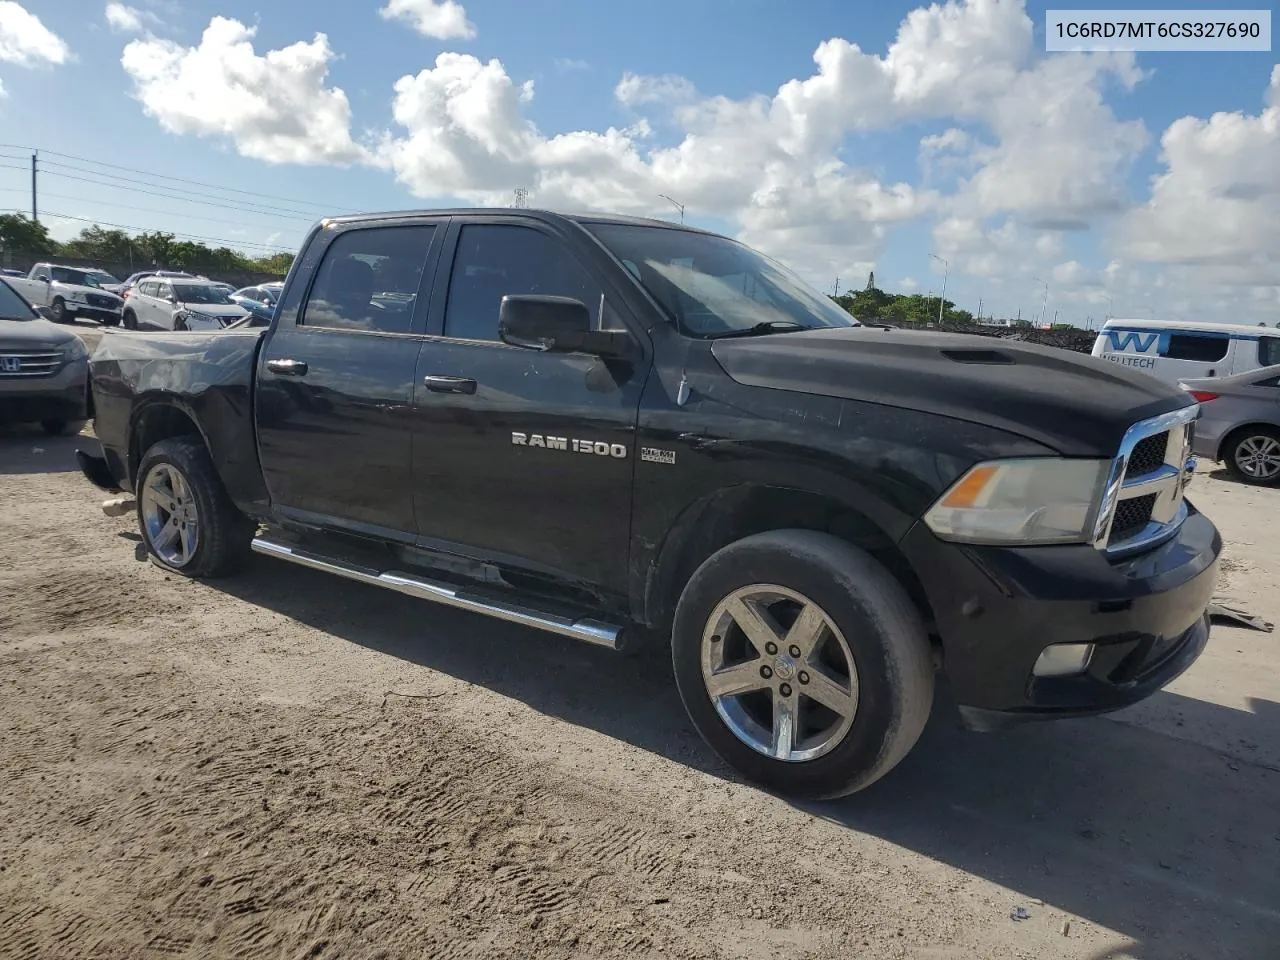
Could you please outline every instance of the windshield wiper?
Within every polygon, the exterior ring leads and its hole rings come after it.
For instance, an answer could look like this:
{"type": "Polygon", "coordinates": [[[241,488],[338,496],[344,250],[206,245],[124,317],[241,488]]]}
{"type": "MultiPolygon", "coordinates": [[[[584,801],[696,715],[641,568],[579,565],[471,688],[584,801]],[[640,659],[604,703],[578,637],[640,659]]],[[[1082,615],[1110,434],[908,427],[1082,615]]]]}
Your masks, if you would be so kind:
{"type": "Polygon", "coordinates": [[[783,332],[789,332],[813,329],[796,321],[784,320],[772,320],[758,323],[752,327],[719,335],[712,339],[718,339],[753,336],[783,332]]]}

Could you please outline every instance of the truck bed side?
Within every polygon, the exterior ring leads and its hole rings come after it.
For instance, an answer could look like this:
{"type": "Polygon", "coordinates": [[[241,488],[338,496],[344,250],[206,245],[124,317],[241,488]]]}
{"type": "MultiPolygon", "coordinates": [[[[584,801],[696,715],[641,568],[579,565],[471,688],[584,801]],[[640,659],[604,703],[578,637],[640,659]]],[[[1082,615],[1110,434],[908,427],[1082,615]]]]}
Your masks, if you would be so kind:
{"type": "Polygon", "coordinates": [[[246,515],[264,517],[269,503],[257,454],[252,407],[256,362],[263,331],[256,329],[241,332],[150,334],[118,334],[104,336],[90,363],[96,431],[112,474],[128,490],[134,489],[138,464],[143,453],[155,442],[175,435],[192,434],[202,436],[231,499],[246,515]]]}

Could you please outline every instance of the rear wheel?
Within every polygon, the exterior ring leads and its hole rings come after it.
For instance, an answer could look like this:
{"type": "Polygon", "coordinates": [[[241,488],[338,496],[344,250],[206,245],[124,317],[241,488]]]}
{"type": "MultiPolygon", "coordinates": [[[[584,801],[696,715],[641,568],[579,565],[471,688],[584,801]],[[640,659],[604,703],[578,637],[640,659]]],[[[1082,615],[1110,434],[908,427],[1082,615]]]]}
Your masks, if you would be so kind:
{"type": "Polygon", "coordinates": [[[1239,480],[1255,485],[1270,486],[1280,485],[1280,429],[1264,426],[1254,426],[1239,430],[1230,435],[1224,445],[1224,460],[1229,472],[1239,480]]]}
{"type": "Polygon", "coordinates": [[[672,645],[676,682],[692,721],[714,750],[745,776],[784,794],[814,798],[842,796],[869,786],[900,762],[919,738],[931,709],[934,678],[930,645],[919,613],[901,586],[872,556],[835,537],[811,531],[789,530],[756,535],[731,544],[708,559],[693,575],[677,606],[672,645]]]}
{"type": "Polygon", "coordinates": [[[151,560],[162,568],[192,578],[210,578],[232,573],[241,566],[248,554],[254,525],[233,506],[215,471],[209,453],[200,441],[185,437],[162,440],[147,450],[138,470],[137,510],[140,529],[151,560]]]}

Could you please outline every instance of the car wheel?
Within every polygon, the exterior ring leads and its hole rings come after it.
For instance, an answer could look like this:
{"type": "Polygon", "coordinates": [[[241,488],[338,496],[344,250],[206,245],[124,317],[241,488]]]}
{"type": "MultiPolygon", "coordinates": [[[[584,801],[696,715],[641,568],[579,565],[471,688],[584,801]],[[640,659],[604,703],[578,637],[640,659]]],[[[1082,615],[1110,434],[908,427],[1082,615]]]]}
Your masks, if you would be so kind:
{"type": "Polygon", "coordinates": [[[672,641],[673,666],[679,691],[692,722],[713,749],[744,776],[782,794],[811,798],[829,798],[853,793],[874,783],[905,757],[920,736],[932,706],[934,675],[930,643],[918,610],[897,580],[870,555],[835,537],[810,531],[782,530],[747,537],[718,551],[695,571],[677,605],[672,641]]]}
{"type": "Polygon", "coordinates": [[[101,320],[101,325],[107,327],[117,327],[121,322],[119,317],[111,316],[101,320]]]}
{"type": "Polygon", "coordinates": [[[172,325],[172,329],[176,332],[183,332],[188,330],[188,326],[184,317],[180,315],[173,316],[172,325]]]}
{"type": "Polygon", "coordinates": [[[81,420],[48,419],[40,422],[45,433],[51,436],[63,436],[78,435],[83,429],[87,421],[81,420]]]}
{"type": "Polygon", "coordinates": [[[1229,471],[1235,478],[1250,484],[1265,486],[1274,486],[1280,484],[1280,430],[1272,427],[1255,426],[1236,431],[1229,437],[1224,445],[1225,454],[1223,458],[1229,471]]]}
{"type": "Polygon", "coordinates": [[[137,330],[137,321],[136,314],[131,310],[125,310],[122,315],[122,323],[124,328],[128,330],[137,330]]]}
{"type": "Polygon", "coordinates": [[[62,298],[55,298],[51,305],[51,310],[53,314],[54,322],[63,323],[67,321],[67,314],[65,304],[62,298]]]}
{"type": "Polygon", "coordinates": [[[208,452],[200,441],[185,437],[162,440],[148,450],[139,466],[136,496],[139,526],[151,561],[163,569],[192,578],[211,578],[235,572],[246,560],[254,526],[231,502],[215,470],[208,452]]]}

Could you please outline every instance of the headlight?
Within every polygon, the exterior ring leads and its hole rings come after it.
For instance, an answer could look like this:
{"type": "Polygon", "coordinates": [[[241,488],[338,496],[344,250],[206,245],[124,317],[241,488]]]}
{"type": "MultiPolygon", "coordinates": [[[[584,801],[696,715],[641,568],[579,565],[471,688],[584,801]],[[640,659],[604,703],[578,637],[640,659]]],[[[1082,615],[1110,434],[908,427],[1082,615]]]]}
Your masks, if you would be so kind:
{"type": "Polygon", "coordinates": [[[61,345],[60,349],[64,357],[69,361],[73,361],[88,356],[88,351],[83,341],[77,335],[61,345]]]}
{"type": "Polygon", "coordinates": [[[1111,465],[1110,461],[1048,458],[990,461],[970,468],[930,509],[923,518],[932,531],[942,539],[975,544],[1019,544],[1083,543],[1091,540],[1098,507],[1111,465]]]}

